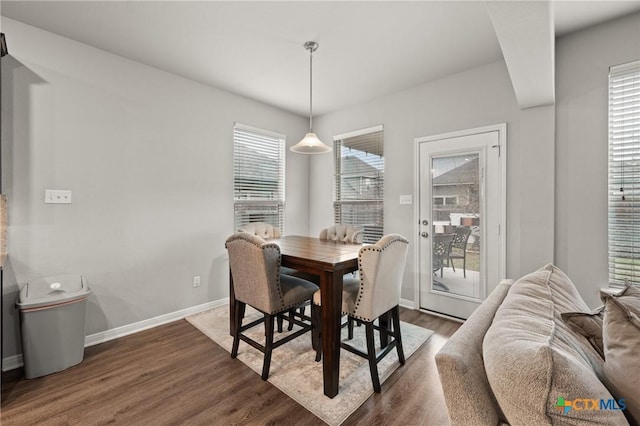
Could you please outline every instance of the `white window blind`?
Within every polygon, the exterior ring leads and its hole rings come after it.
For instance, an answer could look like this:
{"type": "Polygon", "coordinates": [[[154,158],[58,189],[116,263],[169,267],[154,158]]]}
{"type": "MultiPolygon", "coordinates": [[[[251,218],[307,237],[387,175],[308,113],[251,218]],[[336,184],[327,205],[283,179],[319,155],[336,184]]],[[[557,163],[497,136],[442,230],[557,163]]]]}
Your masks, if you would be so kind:
{"type": "Polygon", "coordinates": [[[264,130],[236,123],[234,127],[234,160],[233,164],[234,180],[234,220],[235,230],[250,222],[265,222],[277,227],[284,233],[285,173],[285,136],[264,130]]]}
{"type": "Polygon", "coordinates": [[[384,141],[382,125],[377,127],[334,137],[335,169],[335,185],[334,220],[336,224],[347,224],[356,226],[364,231],[363,242],[372,244],[384,235],[384,141]]]}
{"type": "Polygon", "coordinates": [[[640,286],[640,60],[630,63],[610,68],[609,79],[609,129],[608,224],[609,282],[612,286],[622,285],[626,282],[640,286]]]}

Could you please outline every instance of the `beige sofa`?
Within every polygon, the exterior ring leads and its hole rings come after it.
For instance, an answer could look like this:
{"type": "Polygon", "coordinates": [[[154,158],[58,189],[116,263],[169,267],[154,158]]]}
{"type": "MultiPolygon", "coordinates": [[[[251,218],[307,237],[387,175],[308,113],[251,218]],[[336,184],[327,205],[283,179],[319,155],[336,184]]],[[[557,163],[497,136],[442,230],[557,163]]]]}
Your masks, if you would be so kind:
{"type": "MultiPolygon", "coordinates": [[[[590,340],[585,331],[579,332],[569,318],[585,319],[595,329],[602,326],[602,309],[591,312],[568,277],[554,265],[546,266],[516,281],[504,280],[497,287],[449,340],[435,357],[450,419],[452,425],[549,425],[553,424],[588,425],[618,425],[635,424],[629,406],[638,393],[613,396],[605,385],[604,368],[605,360],[596,347],[595,335],[590,340]]],[[[631,365],[630,375],[640,375],[631,365]]],[[[613,349],[609,349],[608,356],[613,356],[613,349]]]]}

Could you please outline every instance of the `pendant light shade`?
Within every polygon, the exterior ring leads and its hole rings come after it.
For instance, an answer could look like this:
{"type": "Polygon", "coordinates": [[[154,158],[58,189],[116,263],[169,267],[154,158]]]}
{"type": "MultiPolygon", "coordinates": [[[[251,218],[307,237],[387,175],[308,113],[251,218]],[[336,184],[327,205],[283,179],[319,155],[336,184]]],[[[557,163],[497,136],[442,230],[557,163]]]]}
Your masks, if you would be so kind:
{"type": "Polygon", "coordinates": [[[298,153],[309,154],[316,154],[330,152],[332,149],[321,141],[320,140],[315,133],[307,133],[302,140],[295,145],[291,147],[291,151],[298,153]]]}
{"type": "Polygon", "coordinates": [[[310,127],[309,131],[300,142],[290,148],[292,152],[304,154],[317,154],[330,152],[332,149],[321,141],[319,139],[313,131],[312,124],[312,62],[313,52],[318,49],[318,44],[313,41],[305,42],[304,48],[309,51],[310,57],[310,115],[310,127]]]}

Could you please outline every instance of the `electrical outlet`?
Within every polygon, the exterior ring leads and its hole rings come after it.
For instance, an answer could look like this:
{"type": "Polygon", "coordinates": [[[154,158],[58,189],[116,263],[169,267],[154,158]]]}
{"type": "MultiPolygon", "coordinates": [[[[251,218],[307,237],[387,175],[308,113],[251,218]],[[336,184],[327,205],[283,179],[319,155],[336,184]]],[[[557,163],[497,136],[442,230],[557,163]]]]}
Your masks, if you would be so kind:
{"type": "Polygon", "coordinates": [[[200,287],[201,283],[200,278],[200,276],[194,276],[193,279],[193,288],[200,287]]]}
{"type": "Polygon", "coordinates": [[[71,200],[72,192],[69,190],[45,190],[45,198],[44,202],[54,204],[71,204],[71,200]]]}

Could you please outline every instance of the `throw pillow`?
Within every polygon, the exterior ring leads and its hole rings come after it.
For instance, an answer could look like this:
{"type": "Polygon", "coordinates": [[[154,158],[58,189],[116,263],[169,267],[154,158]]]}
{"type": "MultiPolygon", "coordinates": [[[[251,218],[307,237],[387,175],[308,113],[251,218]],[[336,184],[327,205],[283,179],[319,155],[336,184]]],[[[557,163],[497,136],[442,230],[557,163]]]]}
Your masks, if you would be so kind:
{"type": "Polygon", "coordinates": [[[590,344],[600,355],[604,360],[603,337],[603,328],[604,306],[602,306],[588,313],[582,312],[567,312],[561,314],[562,319],[576,332],[587,339],[590,344]]]}
{"type": "Polygon", "coordinates": [[[631,424],[640,424],[640,395],[638,391],[638,383],[640,383],[640,289],[628,285],[619,295],[600,294],[605,303],[605,311],[603,325],[603,338],[605,358],[604,369],[604,381],[616,399],[624,398],[626,406],[625,413],[631,424]]]}

